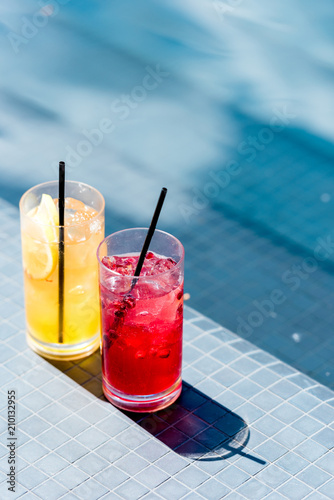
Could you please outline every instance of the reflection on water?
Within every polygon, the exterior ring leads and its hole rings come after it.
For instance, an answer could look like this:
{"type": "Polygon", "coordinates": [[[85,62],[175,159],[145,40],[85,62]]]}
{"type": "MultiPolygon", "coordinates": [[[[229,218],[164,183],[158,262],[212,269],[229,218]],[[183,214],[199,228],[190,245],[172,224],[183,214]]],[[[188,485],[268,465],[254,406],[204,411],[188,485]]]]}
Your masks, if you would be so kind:
{"type": "MultiPolygon", "coordinates": [[[[30,0],[16,0],[1,4],[0,85],[1,195],[16,203],[21,193],[33,184],[55,178],[58,159],[67,160],[67,177],[90,183],[102,190],[107,200],[108,232],[130,225],[147,225],[158,193],[163,185],[169,186],[169,200],[161,217],[161,226],[175,233],[184,241],[188,258],[188,284],[194,306],[234,330],[238,327],[237,315],[246,321],[254,309],[253,300],[265,300],[273,289],[282,288],[281,276],[294,265],[308,265],[303,260],[312,256],[320,238],[331,238],[334,179],[332,165],[334,135],[332,85],[333,78],[332,31],[334,12],[331,0],[324,0],[319,5],[307,0],[262,2],[235,0],[152,1],[92,2],[85,0],[54,0],[49,3],[30,0]],[[266,257],[275,255],[282,247],[287,252],[279,256],[280,264],[266,257]],[[265,248],[254,250],[261,240],[265,240],[265,248]],[[226,307],[227,296],[232,302],[226,307]]],[[[322,260],[316,260],[317,271],[299,279],[301,284],[281,309],[273,311],[278,321],[263,316],[263,322],[254,327],[250,339],[291,363],[301,359],[296,366],[330,385],[334,381],[333,366],[326,356],[331,320],[331,276],[334,253],[322,260]],[[314,338],[320,350],[317,363],[306,361],[307,352],[314,347],[314,338]],[[289,343],[294,333],[312,340],[305,344],[289,343]],[[279,338],[276,346],[267,336],[279,338]]]]}

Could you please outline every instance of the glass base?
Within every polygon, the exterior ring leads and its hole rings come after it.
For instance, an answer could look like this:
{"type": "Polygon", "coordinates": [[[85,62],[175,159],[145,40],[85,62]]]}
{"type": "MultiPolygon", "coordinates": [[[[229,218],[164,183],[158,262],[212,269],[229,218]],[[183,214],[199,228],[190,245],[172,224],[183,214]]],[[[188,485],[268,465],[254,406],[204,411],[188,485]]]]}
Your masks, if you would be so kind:
{"type": "Polygon", "coordinates": [[[165,391],[157,394],[136,396],[121,393],[110,386],[103,376],[102,383],[103,391],[106,398],[114,405],[121,409],[133,412],[154,412],[167,407],[173,403],[180,395],[182,388],[182,381],[181,376],[172,387],[165,391]]]}
{"type": "Polygon", "coordinates": [[[100,334],[98,333],[88,340],[78,344],[69,344],[47,343],[41,341],[37,339],[27,330],[27,342],[29,347],[38,354],[48,359],[54,360],[73,361],[88,357],[90,355],[100,347],[100,334]]]}

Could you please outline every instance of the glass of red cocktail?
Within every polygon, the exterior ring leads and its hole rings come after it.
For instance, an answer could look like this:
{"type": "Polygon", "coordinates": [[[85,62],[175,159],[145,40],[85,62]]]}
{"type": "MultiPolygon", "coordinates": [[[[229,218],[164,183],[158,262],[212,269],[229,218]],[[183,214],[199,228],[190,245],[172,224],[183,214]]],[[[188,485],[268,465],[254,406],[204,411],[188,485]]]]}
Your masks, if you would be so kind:
{"type": "Polygon", "coordinates": [[[139,277],[134,277],[134,273],[147,232],[147,228],[136,228],[117,232],[104,239],[99,246],[97,253],[99,263],[102,340],[101,344],[103,383],[103,390],[107,399],[115,405],[126,410],[140,412],[150,412],[159,410],[171,404],[180,394],[182,385],[181,374],[182,352],[183,303],[184,263],[184,250],[182,244],[173,236],[157,229],[154,234],[139,277]]]}

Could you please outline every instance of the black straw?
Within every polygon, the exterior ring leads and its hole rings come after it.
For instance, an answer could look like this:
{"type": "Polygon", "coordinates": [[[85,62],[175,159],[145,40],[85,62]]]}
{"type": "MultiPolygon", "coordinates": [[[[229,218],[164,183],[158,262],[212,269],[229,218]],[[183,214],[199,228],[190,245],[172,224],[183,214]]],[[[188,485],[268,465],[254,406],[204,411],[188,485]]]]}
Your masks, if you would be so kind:
{"type": "Polygon", "coordinates": [[[59,232],[58,255],[59,256],[58,263],[58,305],[59,303],[58,312],[58,343],[63,343],[64,310],[64,215],[65,193],[65,164],[62,160],[59,163],[59,194],[58,198],[59,216],[59,232]]]}
{"type": "MultiPolygon", "coordinates": [[[[160,194],[155,211],[153,215],[151,223],[143,245],[134,275],[135,277],[139,276],[150,244],[159,218],[160,214],[167,192],[167,188],[163,187],[160,194]]],[[[132,281],[131,290],[132,290],[138,280],[134,278],[132,281]]]]}

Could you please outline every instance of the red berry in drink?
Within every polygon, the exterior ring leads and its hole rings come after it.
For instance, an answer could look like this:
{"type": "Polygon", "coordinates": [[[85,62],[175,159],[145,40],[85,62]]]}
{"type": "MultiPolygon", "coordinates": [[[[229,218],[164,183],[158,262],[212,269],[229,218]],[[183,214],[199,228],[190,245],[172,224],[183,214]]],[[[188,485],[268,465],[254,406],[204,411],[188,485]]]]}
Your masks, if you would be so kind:
{"type": "Polygon", "coordinates": [[[160,349],[158,352],[159,357],[162,358],[167,358],[170,354],[170,349],[160,349]]]}
{"type": "Polygon", "coordinates": [[[130,295],[126,295],[124,299],[124,303],[126,304],[127,308],[131,309],[136,306],[136,301],[134,297],[130,295]]]}

